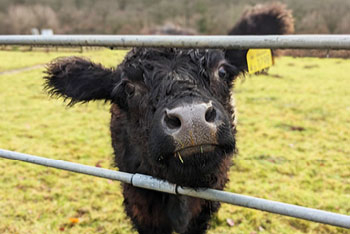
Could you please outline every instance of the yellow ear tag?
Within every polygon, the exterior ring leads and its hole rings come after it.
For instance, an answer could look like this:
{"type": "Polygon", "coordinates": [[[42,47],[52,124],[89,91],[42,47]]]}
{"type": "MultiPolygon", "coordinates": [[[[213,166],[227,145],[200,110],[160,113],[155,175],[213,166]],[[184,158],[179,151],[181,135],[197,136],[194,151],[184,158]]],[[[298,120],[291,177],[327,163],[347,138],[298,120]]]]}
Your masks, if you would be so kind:
{"type": "Polygon", "coordinates": [[[273,61],[271,51],[270,49],[249,49],[246,56],[248,68],[248,72],[252,74],[263,70],[273,65],[273,61]]]}

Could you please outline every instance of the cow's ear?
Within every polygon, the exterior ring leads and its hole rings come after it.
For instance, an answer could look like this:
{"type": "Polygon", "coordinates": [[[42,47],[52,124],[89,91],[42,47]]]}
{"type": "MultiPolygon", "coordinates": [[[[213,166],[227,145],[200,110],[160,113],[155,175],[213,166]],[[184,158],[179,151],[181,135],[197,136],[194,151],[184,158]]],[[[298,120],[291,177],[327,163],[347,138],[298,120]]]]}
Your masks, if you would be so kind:
{"type": "Polygon", "coordinates": [[[246,72],[248,69],[246,57],[248,50],[236,50],[232,49],[230,50],[226,50],[225,53],[225,58],[229,63],[233,65],[242,73],[246,72]]]}
{"type": "Polygon", "coordinates": [[[69,106],[79,102],[87,102],[93,100],[106,100],[104,101],[112,100],[112,90],[121,81],[121,71],[105,68],[101,65],[79,57],[58,58],[48,65],[46,72],[45,81],[45,89],[53,96],[63,97],[64,98],[70,100],[69,106]]]}

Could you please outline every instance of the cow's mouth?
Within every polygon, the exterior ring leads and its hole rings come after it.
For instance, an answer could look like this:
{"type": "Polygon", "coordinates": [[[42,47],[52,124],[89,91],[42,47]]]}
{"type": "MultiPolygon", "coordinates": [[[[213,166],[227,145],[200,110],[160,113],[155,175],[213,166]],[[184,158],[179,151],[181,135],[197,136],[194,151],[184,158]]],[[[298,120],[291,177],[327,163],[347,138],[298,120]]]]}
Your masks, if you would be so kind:
{"type": "Polygon", "coordinates": [[[213,152],[217,146],[218,145],[212,144],[203,144],[201,145],[197,145],[193,146],[185,147],[176,151],[175,152],[175,157],[180,157],[178,158],[187,157],[196,154],[204,154],[209,152],[213,152]]]}

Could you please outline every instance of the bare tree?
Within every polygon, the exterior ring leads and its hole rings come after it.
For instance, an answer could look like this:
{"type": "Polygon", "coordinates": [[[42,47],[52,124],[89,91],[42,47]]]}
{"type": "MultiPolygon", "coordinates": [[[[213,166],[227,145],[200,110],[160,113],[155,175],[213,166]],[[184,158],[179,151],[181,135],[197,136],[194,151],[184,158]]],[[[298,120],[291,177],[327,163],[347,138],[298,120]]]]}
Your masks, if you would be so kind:
{"type": "Polygon", "coordinates": [[[59,22],[57,18],[56,13],[48,6],[36,5],[32,6],[18,5],[13,5],[8,8],[8,12],[4,16],[3,26],[3,30],[0,30],[5,33],[12,34],[28,34],[31,32],[31,28],[36,28],[40,29],[45,28],[51,28],[55,30],[59,29],[59,22]]]}

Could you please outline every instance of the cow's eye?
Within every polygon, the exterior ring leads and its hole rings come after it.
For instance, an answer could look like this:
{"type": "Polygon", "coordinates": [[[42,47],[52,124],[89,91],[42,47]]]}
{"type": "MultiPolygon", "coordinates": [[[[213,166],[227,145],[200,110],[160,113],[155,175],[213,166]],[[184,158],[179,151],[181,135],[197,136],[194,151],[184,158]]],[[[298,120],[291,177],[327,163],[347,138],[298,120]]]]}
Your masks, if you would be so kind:
{"type": "Polygon", "coordinates": [[[218,70],[218,76],[223,79],[227,78],[228,73],[223,66],[220,66],[218,70]]]}
{"type": "Polygon", "coordinates": [[[128,82],[125,86],[125,93],[129,96],[127,97],[132,97],[134,95],[135,91],[135,86],[133,84],[129,83],[128,82]]]}

